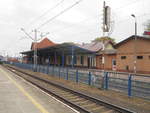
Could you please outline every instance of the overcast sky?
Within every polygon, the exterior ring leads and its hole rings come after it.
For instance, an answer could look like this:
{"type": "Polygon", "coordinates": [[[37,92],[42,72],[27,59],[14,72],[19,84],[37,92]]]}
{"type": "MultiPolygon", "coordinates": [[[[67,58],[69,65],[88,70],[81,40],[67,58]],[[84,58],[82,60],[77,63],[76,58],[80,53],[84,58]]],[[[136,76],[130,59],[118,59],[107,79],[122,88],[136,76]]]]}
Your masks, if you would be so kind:
{"type": "MultiPolygon", "coordinates": [[[[1,0],[0,7],[0,54],[8,54],[13,56],[21,51],[26,51],[30,49],[31,43],[33,41],[28,38],[24,38],[26,35],[19,28],[24,28],[32,36],[34,36],[32,30],[39,27],[42,24],[62,11],[66,8],[73,4],[79,0],[1,0]],[[61,4],[55,8],[54,7],[55,5],[61,2],[61,4]]],[[[38,29],[39,33],[42,32],[44,33],[49,32],[48,38],[56,43],[68,42],[83,43],[81,42],[88,43],[95,38],[102,36],[102,16],[103,0],[83,0],[83,1],[57,18],[43,26],[38,29]]],[[[136,15],[138,24],[138,35],[142,35],[144,27],[143,28],[143,23],[150,19],[150,10],[149,3],[150,5],[150,0],[105,0],[107,5],[111,6],[112,17],[112,21],[114,21],[113,30],[112,34],[110,36],[116,39],[116,43],[134,34],[134,18],[130,16],[132,13],[136,15]]]]}

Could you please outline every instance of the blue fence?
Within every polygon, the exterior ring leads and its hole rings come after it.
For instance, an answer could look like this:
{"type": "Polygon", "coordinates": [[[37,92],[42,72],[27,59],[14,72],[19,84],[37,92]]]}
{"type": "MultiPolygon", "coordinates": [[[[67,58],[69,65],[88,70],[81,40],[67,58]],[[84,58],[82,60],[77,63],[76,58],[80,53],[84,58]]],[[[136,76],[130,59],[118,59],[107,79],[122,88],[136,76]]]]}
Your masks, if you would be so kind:
{"type": "MultiPolygon", "coordinates": [[[[122,92],[127,94],[129,97],[134,96],[141,97],[146,99],[150,99],[150,76],[140,75],[134,75],[126,73],[112,72],[105,72],[100,70],[84,69],[80,69],[59,67],[42,65],[37,65],[37,71],[43,73],[53,76],[56,76],[63,79],[73,81],[77,83],[81,83],[85,84],[102,89],[107,90],[113,90],[122,92]]],[[[33,64],[11,63],[14,65],[18,67],[26,69],[33,70],[33,64]]]]}

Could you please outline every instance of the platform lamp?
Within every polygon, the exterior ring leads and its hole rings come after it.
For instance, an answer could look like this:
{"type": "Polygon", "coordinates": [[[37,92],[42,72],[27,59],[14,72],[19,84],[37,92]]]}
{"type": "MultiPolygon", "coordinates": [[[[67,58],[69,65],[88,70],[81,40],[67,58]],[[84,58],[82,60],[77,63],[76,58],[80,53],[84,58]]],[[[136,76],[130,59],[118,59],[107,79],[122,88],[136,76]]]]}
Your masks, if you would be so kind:
{"type": "Polygon", "coordinates": [[[133,14],[130,15],[134,18],[135,22],[135,30],[134,43],[134,73],[135,75],[137,70],[136,69],[136,62],[137,64],[136,57],[136,47],[137,33],[137,20],[135,15],[133,14]]]}

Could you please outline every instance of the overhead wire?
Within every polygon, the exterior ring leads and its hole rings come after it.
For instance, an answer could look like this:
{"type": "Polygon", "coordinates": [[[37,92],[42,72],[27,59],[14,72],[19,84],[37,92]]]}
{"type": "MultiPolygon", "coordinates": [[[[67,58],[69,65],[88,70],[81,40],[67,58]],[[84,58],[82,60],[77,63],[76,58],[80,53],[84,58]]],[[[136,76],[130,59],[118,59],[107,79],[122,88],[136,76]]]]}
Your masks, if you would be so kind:
{"type": "MultiPolygon", "coordinates": [[[[86,32],[90,33],[88,32],[92,33],[94,31],[91,31],[91,28],[89,28],[83,31],[81,31],[77,33],[72,33],[68,35],[70,36],[71,35],[75,36],[78,35],[82,35],[80,34],[84,35],[86,35],[82,33],[88,33],[86,32]]],[[[124,22],[129,20],[129,18],[125,18],[127,19],[123,19],[119,21],[117,22],[119,23],[124,23],[124,22]]],[[[142,15],[137,15],[137,17],[141,18],[141,17],[150,15],[150,14],[140,14],[142,15]]],[[[64,28],[63,30],[65,30],[64,28]]],[[[60,29],[59,31],[61,31],[60,29]]],[[[93,29],[93,28],[92,27],[92,29],[93,29]]],[[[58,32],[57,31],[57,33],[58,33],[58,32]]]]}
{"type": "Polygon", "coordinates": [[[67,11],[71,9],[82,1],[84,0],[80,0],[76,2],[62,11],[53,17],[49,19],[38,27],[36,28],[39,29],[48,23],[61,15],[67,11]]]}
{"type": "MultiPolygon", "coordinates": [[[[121,9],[130,5],[136,2],[142,1],[141,0],[137,0],[139,1],[135,0],[127,4],[122,7],[123,6],[116,8],[116,10],[121,9]]],[[[123,22],[128,19],[125,19],[118,22],[123,22]]],[[[66,29],[71,28],[70,26],[68,27],[64,28],[66,29]]],[[[64,30],[64,29],[63,29],[63,30],[64,30]]]]}
{"type": "MultiPolygon", "coordinates": [[[[54,30],[53,32],[61,32],[67,30],[65,29],[69,29],[75,27],[74,24],[72,24],[66,27],[62,27],[64,28],[54,30]]],[[[90,18],[92,19],[87,18],[83,20],[82,20],[76,24],[82,23],[86,22],[85,23],[89,21],[90,20],[95,20],[95,18],[90,18]]]]}
{"type": "MultiPolygon", "coordinates": [[[[135,0],[123,6],[116,8],[116,10],[120,9],[132,4],[132,3],[139,2],[140,0],[137,1],[137,0],[135,0]]],[[[67,28],[71,28],[70,26],[65,28],[66,30],[67,28]]],[[[52,18],[52,20],[54,19],[52,18]]],[[[63,30],[65,30],[63,29],[63,30]]]]}
{"type": "Polygon", "coordinates": [[[30,25],[37,22],[37,21],[43,17],[47,14],[49,13],[60,5],[65,1],[63,0],[62,0],[55,5],[49,9],[39,16],[30,22],[29,25],[30,25]]]}
{"type": "MultiPolygon", "coordinates": [[[[59,2],[54,6],[46,11],[41,15],[35,19],[31,22],[30,21],[30,25],[34,23],[44,16],[48,13],[55,9],[56,8],[64,2],[64,0],[62,0],[59,2]]],[[[33,32],[28,33],[31,34],[33,32]]],[[[21,40],[23,39],[22,37],[21,40]]],[[[19,40],[20,40],[20,39],[19,38],[19,40]]]]}
{"type": "MultiPolygon", "coordinates": [[[[95,31],[95,29],[97,29],[97,28],[93,27],[93,23],[90,28],[87,28],[83,30],[82,31],[74,30],[78,32],[69,33],[69,34],[67,34],[67,36],[71,36],[72,34],[73,36],[80,35],[81,36],[82,35],[83,36],[83,35],[88,35],[87,33],[90,33],[90,34],[93,33],[93,30],[94,32],[97,32],[97,30],[95,31]],[[86,33],[86,34],[85,33],[86,33]]],[[[96,22],[94,26],[98,24],[96,22]]],[[[60,30],[60,32],[62,31],[60,30]]],[[[66,30],[66,29],[63,29],[66,30]]],[[[59,31],[57,32],[58,33],[59,31]]],[[[54,33],[54,32],[53,33],[54,33]]]]}
{"type": "MultiPolygon", "coordinates": [[[[53,17],[49,19],[38,27],[38,29],[39,29],[45,25],[59,16],[65,12],[73,7],[78,4],[78,2],[83,0],[80,0],[74,4],[62,11],[53,17]]],[[[139,2],[140,0],[139,1],[135,0],[131,2],[126,5],[116,8],[116,10],[126,7],[129,5],[133,4],[131,3],[139,2]]]]}

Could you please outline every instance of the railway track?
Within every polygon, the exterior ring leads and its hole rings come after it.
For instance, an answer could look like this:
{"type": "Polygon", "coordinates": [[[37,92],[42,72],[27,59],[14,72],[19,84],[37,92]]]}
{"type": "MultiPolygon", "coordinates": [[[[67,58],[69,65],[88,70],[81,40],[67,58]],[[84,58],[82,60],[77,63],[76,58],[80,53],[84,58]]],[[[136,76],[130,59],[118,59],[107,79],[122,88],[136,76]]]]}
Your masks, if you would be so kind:
{"type": "Polygon", "coordinates": [[[10,66],[5,66],[5,68],[6,68],[17,75],[22,77],[29,82],[37,86],[38,87],[51,95],[52,95],[76,109],[80,112],[83,113],[136,113],[127,109],[108,103],[104,102],[101,100],[90,96],[65,87],[63,86],[61,86],[51,81],[49,81],[40,77],[24,72],[18,69],[14,68],[10,66]]]}

